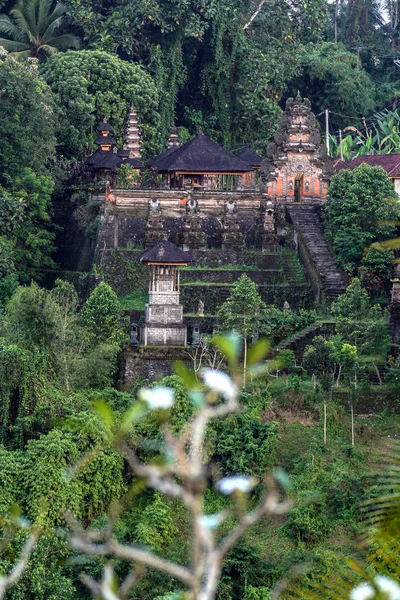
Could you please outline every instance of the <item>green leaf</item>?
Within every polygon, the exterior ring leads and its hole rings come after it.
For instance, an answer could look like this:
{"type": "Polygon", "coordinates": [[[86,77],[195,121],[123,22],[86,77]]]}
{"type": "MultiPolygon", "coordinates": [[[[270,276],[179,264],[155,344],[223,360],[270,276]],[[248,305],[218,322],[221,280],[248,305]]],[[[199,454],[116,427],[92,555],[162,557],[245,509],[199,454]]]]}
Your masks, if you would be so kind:
{"type": "Polygon", "coordinates": [[[251,346],[248,352],[248,358],[247,363],[249,366],[257,363],[264,359],[268,352],[270,347],[270,342],[266,338],[262,338],[251,346]]]}
{"type": "Polygon", "coordinates": [[[237,365],[242,345],[242,338],[238,333],[232,332],[228,334],[215,336],[212,340],[213,344],[219,349],[226,359],[231,366],[237,365]]]}
{"type": "Polygon", "coordinates": [[[131,428],[133,424],[138,422],[148,411],[147,405],[143,402],[136,402],[124,413],[120,431],[125,434],[131,428]]]}
{"type": "Polygon", "coordinates": [[[110,408],[105,401],[99,400],[94,402],[93,407],[95,412],[100,418],[105,425],[106,425],[110,430],[113,424],[113,416],[112,412],[110,408]]]}
{"type": "Polygon", "coordinates": [[[182,361],[176,361],[173,366],[174,373],[182,379],[186,387],[190,390],[199,387],[199,383],[196,379],[195,373],[189,369],[187,367],[182,361]]]}

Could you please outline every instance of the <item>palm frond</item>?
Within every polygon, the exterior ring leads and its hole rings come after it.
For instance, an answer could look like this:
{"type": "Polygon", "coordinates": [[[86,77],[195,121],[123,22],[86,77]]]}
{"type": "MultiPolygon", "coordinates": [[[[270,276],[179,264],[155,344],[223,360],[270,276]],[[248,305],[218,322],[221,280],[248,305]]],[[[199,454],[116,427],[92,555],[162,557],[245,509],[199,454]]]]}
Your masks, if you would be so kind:
{"type": "Polygon", "coordinates": [[[55,31],[62,26],[65,19],[63,15],[62,15],[50,23],[47,24],[47,28],[45,30],[41,35],[42,39],[46,41],[54,36],[55,31]]]}
{"type": "Polygon", "coordinates": [[[28,49],[26,50],[15,52],[10,53],[12,57],[18,61],[21,61],[31,56],[31,51],[32,50],[28,49]]]}
{"type": "Polygon", "coordinates": [[[27,20],[24,14],[18,9],[14,8],[10,13],[14,19],[17,29],[24,33],[25,36],[29,39],[32,44],[35,39],[34,35],[35,35],[30,23],[27,20]]]}
{"type": "Polygon", "coordinates": [[[51,14],[52,0],[41,0],[39,7],[37,19],[37,26],[39,34],[43,36],[49,26],[54,20],[53,16],[57,9],[57,5],[55,9],[51,14]]]}
{"type": "Polygon", "coordinates": [[[72,34],[65,34],[58,36],[46,41],[46,45],[54,47],[57,50],[64,50],[70,48],[78,49],[80,46],[80,39],[76,36],[72,34]]]}
{"type": "Polygon", "coordinates": [[[25,17],[26,20],[29,25],[29,29],[32,35],[36,38],[39,34],[38,27],[37,28],[39,7],[42,0],[21,0],[22,7],[23,7],[21,11],[25,17]]]}
{"type": "Polygon", "coordinates": [[[46,44],[42,44],[38,50],[38,54],[40,55],[43,54],[47,56],[50,56],[60,51],[59,50],[57,47],[50,45],[46,44]]]}
{"type": "Polygon", "coordinates": [[[11,20],[8,16],[4,15],[0,15],[0,33],[5,35],[11,39],[16,41],[23,42],[29,39],[24,32],[19,29],[11,20]]]}
{"type": "Polygon", "coordinates": [[[13,40],[6,39],[4,38],[0,38],[0,46],[1,46],[6,50],[11,53],[22,51],[24,51],[30,49],[29,43],[27,41],[26,43],[13,40]]]}

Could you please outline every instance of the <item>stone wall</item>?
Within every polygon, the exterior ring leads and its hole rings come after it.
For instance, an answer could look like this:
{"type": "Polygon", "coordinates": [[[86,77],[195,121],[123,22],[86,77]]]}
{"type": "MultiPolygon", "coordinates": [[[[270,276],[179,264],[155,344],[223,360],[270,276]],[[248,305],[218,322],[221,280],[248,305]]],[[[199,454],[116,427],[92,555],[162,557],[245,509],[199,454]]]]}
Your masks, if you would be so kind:
{"type": "Polygon", "coordinates": [[[165,376],[172,374],[172,366],[177,361],[187,362],[190,367],[191,360],[188,354],[188,350],[184,348],[162,347],[152,347],[151,346],[136,348],[129,347],[124,351],[123,362],[123,373],[122,386],[127,389],[134,384],[137,378],[147,379],[152,382],[160,380],[165,376]]]}
{"type": "Polygon", "coordinates": [[[226,204],[234,202],[237,208],[235,218],[247,247],[260,245],[260,224],[267,196],[257,191],[237,192],[217,192],[177,190],[166,190],[111,190],[116,202],[107,204],[101,222],[98,244],[99,251],[105,248],[119,247],[123,248],[142,246],[145,242],[146,224],[149,217],[161,218],[166,238],[177,245],[182,245],[186,230],[185,219],[189,217],[199,218],[201,231],[205,236],[207,247],[219,248],[222,244],[223,220],[227,211],[226,204]],[[192,211],[188,211],[188,199],[192,201],[190,205],[195,207],[192,211]],[[151,205],[160,208],[152,211],[151,205]]]}

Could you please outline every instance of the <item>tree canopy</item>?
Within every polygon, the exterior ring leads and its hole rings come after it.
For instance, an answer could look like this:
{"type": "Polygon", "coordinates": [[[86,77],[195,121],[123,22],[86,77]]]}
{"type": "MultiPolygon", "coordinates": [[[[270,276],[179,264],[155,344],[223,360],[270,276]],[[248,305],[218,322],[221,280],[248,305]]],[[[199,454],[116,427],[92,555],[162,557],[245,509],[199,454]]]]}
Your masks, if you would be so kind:
{"type": "Polygon", "coordinates": [[[363,254],[364,247],[374,242],[392,237],[395,231],[394,221],[398,218],[398,200],[391,181],[384,170],[380,167],[373,167],[363,164],[353,170],[343,169],[337,174],[333,178],[329,188],[328,202],[324,210],[325,214],[325,231],[332,244],[337,256],[337,263],[352,273],[356,267],[360,264],[363,254]]]}
{"type": "Polygon", "coordinates": [[[95,127],[106,117],[114,128],[118,139],[121,143],[130,104],[133,104],[140,115],[144,149],[149,155],[155,154],[161,147],[159,137],[160,118],[158,112],[159,92],[151,77],[142,67],[102,51],[82,50],[80,51],[68,51],[54,55],[41,66],[41,74],[55,95],[63,116],[59,132],[60,151],[68,158],[80,159],[91,150],[95,127]]]}

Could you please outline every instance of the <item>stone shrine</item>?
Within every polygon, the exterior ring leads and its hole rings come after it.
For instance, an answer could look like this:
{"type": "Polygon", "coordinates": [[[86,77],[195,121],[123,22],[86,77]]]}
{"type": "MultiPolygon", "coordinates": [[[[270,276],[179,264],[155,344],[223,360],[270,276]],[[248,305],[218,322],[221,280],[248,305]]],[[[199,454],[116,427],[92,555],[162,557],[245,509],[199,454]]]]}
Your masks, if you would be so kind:
{"type": "Polygon", "coordinates": [[[321,143],[320,133],[317,127],[315,115],[311,111],[311,104],[309,99],[298,96],[294,99],[289,98],[281,118],[281,125],[274,137],[274,142],[269,144],[266,158],[261,165],[261,171],[267,180],[267,194],[277,202],[314,202],[319,203],[326,198],[330,178],[333,172],[333,165],[327,156],[326,149],[321,143]]]}
{"type": "Polygon", "coordinates": [[[180,278],[179,267],[188,265],[192,260],[190,256],[168,241],[160,241],[154,246],[137,257],[139,261],[148,265],[150,269],[149,286],[149,302],[146,306],[145,313],[145,323],[141,331],[141,342],[146,346],[185,346],[187,342],[187,328],[183,323],[183,307],[179,304],[180,290],[180,278]]]}

